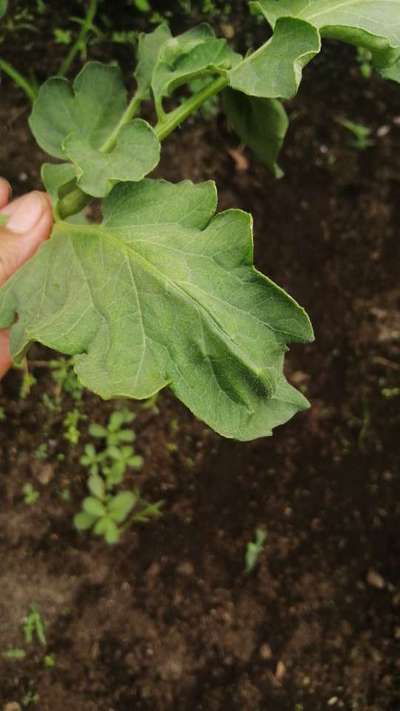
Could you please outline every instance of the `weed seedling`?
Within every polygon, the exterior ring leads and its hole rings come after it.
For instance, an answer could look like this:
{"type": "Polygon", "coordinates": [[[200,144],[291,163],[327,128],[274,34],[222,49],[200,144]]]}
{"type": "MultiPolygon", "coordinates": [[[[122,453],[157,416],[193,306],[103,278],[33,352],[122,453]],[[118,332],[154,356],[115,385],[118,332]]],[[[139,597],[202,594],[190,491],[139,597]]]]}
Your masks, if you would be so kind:
{"type": "Polygon", "coordinates": [[[252,572],[256,566],[258,562],[260,555],[262,552],[267,538],[267,534],[265,530],[257,528],[254,541],[247,544],[245,556],[245,572],[248,574],[252,572]]]}
{"type": "Polygon", "coordinates": [[[47,443],[41,443],[36,449],[33,456],[39,461],[43,461],[47,460],[49,456],[48,447],[47,443]]]}
{"type": "Polygon", "coordinates": [[[80,432],[78,426],[80,421],[86,420],[86,416],[81,414],[78,409],[75,408],[67,413],[64,419],[64,438],[72,445],[78,444],[80,437],[80,432]]]}
{"type": "Polygon", "coordinates": [[[18,648],[10,648],[9,650],[5,651],[2,655],[4,659],[11,661],[21,661],[26,658],[26,653],[24,649],[18,648]]]}
{"type": "Polygon", "coordinates": [[[24,503],[28,506],[32,506],[37,503],[40,496],[40,493],[33,487],[31,483],[26,483],[22,489],[24,498],[24,503]]]}
{"type": "Polygon", "coordinates": [[[31,644],[35,641],[39,642],[43,646],[47,646],[47,643],[45,631],[45,624],[39,612],[36,607],[32,605],[28,614],[23,621],[23,631],[26,644],[31,644]]]}
{"type": "Polygon", "coordinates": [[[59,391],[71,396],[74,400],[79,401],[82,397],[83,387],[80,383],[73,369],[73,363],[72,359],[60,358],[50,361],[50,366],[53,380],[57,384],[59,391]]]}
{"type": "Polygon", "coordinates": [[[117,447],[122,444],[127,443],[132,443],[135,439],[135,433],[130,429],[125,429],[124,426],[133,422],[135,414],[126,409],[112,412],[106,427],[98,424],[92,424],[88,430],[92,437],[105,440],[106,448],[113,447],[117,447]]]}
{"type": "Polygon", "coordinates": [[[374,141],[371,140],[371,129],[364,125],[363,124],[354,122],[347,119],[337,119],[337,123],[344,127],[351,135],[348,142],[351,147],[359,151],[363,151],[374,145],[374,141]]]}
{"type": "Polygon", "coordinates": [[[357,62],[358,62],[361,75],[366,79],[370,79],[373,71],[372,60],[372,53],[368,49],[361,47],[357,47],[357,62]]]}
{"type": "Polygon", "coordinates": [[[0,407],[0,422],[4,422],[6,420],[6,416],[5,411],[3,407],[0,407]]]}
{"type": "Polygon", "coordinates": [[[56,663],[56,659],[54,655],[50,654],[44,656],[43,661],[45,668],[50,669],[55,667],[56,663]]]}

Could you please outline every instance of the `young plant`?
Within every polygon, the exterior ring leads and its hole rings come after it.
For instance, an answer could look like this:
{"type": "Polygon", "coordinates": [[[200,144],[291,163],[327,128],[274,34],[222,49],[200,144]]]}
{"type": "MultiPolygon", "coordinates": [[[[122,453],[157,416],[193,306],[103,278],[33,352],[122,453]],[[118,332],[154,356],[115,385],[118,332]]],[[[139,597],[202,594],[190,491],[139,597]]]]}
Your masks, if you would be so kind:
{"type": "Polygon", "coordinates": [[[82,399],[83,387],[79,381],[74,371],[72,359],[58,358],[58,359],[50,361],[49,366],[50,364],[52,378],[57,385],[59,390],[72,397],[74,400],[79,401],[82,399]]]}
{"type": "Polygon", "coordinates": [[[351,137],[349,141],[349,145],[356,150],[363,151],[374,145],[374,141],[371,140],[371,129],[363,124],[354,122],[347,119],[337,119],[337,122],[342,126],[350,133],[351,137]]]}
{"type": "MultiPolygon", "coordinates": [[[[251,5],[272,27],[272,37],[261,46],[241,57],[205,23],[173,38],[166,23],[139,39],[135,91],[129,101],[118,66],[89,62],[71,84],[62,77],[51,78],[41,87],[29,121],[38,145],[61,163],[43,165],[42,179],[54,203],[55,224],[51,239],[0,291],[0,328],[11,328],[11,348],[14,359],[20,362],[33,340],[71,356],[81,383],[103,397],[149,398],[168,385],[194,414],[222,435],[243,440],[264,436],[309,405],[303,395],[289,384],[284,374],[284,355],[290,342],[310,342],[314,335],[306,312],[287,294],[253,267],[252,226],[251,216],[237,209],[218,213],[215,184],[170,183],[145,177],[158,165],[162,141],[211,98],[223,92],[227,119],[239,136],[276,175],[282,175],[276,160],[289,123],[280,100],[291,98],[299,88],[303,69],[320,51],[325,37],[342,40],[369,50],[373,67],[386,77],[400,82],[400,38],[397,1],[321,0],[318,4],[303,0],[259,0],[251,5]],[[103,222],[95,225],[72,223],[68,218],[80,212],[94,198],[102,199],[103,222]],[[194,80],[203,80],[204,86],[169,111],[178,90],[194,80]],[[138,117],[143,103],[152,99],[158,119],[154,125],[138,117]]],[[[89,3],[85,29],[92,26],[97,3],[89,3]]]]}
{"type": "Polygon", "coordinates": [[[145,522],[160,515],[161,502],[150,504],[143,502],[138,491],[124,491],[114,494],[108,493],[104,480],[98,474],[92,474],[89,479],[88,486],[91,495],[82,502],[82,511],[77,514],[74,519],[75,527],[81,531],[92,529],[95,535],[102,536],[108,544],[116,544],[120,539],[123,528],[131,514],[131,522],[145,522]]]}
{"type": "Polygon", "coordinates": [[[78,409],[75,408],[67,413],[64,419],[64,439],[68,441],[72,446],[78,444],[80,438],[79,423],[87,418],[86,416],[81,414],[78,409]]]}
{"type": "Polygon", "coordinates": [[[265,530],[258,528],[260,529],[256,529],[255,540],[247,544],[245,556],[245,572],[248,574],[252,572],[256,566],[258,562],[259,558],[261,554],[264,549],[265,543],[267,539],[267,534],[265,530]]]}
{"type": "Polygon", "coordinates": [[[89,471],[88,487],[91,495],[82,502],[82,511],[75,516],[74,525],[79,531],[92,530],[97,535],[102,535],[109,544],[118,542],[123,529],[122,524],[127,523],[128,519],[132,522],[145,522],[160,515],[161,502],[150,504],[142,500],[138,490],[115,492],[115,487],[122,483],[128,469],[139,470],[143,465],[143,458],[136,454],[132,445],[135,439],[134,431],[125,427],[133,422],[135,415],[126,408],[112,413],[106,426],[92,424],[89,428],[89,433],[102,444],[102,449],[98,452],[92,443],[87,444],[80,461],[89,471]]]}
{"type": "Polygon", "coordinates": [[[24,498],[24,503],[28,506],[32,506],[36,504],[40,496],[40,492],[35,489],[31,483],[26,483],[22,489],[24,498]]]}
{"type": "Polygon", "coordinates": [[[45,625],[44,621],[36,607],[32,605],[27,615],[23,621],[23,631],[26,644],[31,644],[36,641],[43,646],[47,646],[47,642],[45,630],[45,625]]]}

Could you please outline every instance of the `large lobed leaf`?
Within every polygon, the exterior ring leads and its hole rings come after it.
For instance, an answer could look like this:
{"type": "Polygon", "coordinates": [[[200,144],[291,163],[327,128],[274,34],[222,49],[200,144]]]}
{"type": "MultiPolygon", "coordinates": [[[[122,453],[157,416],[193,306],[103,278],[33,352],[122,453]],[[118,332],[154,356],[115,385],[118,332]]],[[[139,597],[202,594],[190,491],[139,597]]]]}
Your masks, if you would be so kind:
{"type": "Polygon", "coordinates": [[[83,384],[105,398],[124,396],[136,398],[147,398],[168,385],[194,413],[223,435],[246,440],[270,434],[273,428],[308,406],[306,399],[288,383],[283,374],[283,361],[288,341],[311,341],[313,334],[307,315],[288,295],[253,267],[251,217],[238,209],[216,214],[216,192],[213,182],[196,185],[186,182],[175,185],[160,181],[146,181],[118,185],[104,203],[103,225],[83,226],[57,222],[50,240],[0,291],[0,328],[11,328],[11,347],[15,360],[21,359],[33,340],[75,357],[76,370],[83,384]]]}
{"type": "Polygon", "coordinates": [[[124,126],[110,151],[104,153],[102,149],[118,127],[127,105],[126,91],[119,68],[90,61],[72,83],[60,77],[51,78],[42,85],[30,118],[30,127],[39,145],[50,155],[73,163],[78,184],[86,193],[95,197],[102,197],[108,194],[116,181],[140,181],[158,164],[160,153],[160,144],[151,126],[141,119],[131,121],[124,126]]]}
{"type": "Polygon", "coordinates": [[[399,64],[400,30],[400,0],[306,0],[258,0],[251,4],[264,15],[274,31],[272,38],[230,72],[231,86],[249,95],[267,98],[289,98],[295,94],[301,80],[302,69],[321,49],[321,38],[327,37],[336,39],[369,49],[373,55],[375,65],[382,75],[396,80],[400,78],[399,64]]]}

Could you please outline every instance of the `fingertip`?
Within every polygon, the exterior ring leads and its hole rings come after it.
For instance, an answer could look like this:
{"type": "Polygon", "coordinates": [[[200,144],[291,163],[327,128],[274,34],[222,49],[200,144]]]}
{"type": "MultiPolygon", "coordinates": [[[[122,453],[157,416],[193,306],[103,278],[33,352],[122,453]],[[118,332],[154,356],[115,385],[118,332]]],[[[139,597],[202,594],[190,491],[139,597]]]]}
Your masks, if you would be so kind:
{"type": "Polygon", "coordinates": [[[9,335],[7,331],[2,330],[0,333],[0,379],[4,376],[9,369],[12,363],[9,347],[9,335]]]}
{"type": "Polygon", "coordinates": [[[9,202],[11,198],[12,192],[12,188],[9,182],[4,178],[0,177],[0,209],[6,206],[9,202]]]}

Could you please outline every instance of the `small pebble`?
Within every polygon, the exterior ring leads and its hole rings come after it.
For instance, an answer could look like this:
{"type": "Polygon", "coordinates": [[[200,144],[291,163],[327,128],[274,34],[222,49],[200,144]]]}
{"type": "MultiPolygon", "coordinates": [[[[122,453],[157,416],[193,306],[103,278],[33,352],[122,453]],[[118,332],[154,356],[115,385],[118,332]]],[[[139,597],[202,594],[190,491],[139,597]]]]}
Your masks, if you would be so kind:
{"type": "Polygon", "coordinates": [[[367,577],[367,581],[369,585],[378,589],[383,589],[385,586],[385,582],[382,576],[374,570],[372,568],[368,573],[367,577]]]}
{"type": "Polygon", "coordinates": [[[267,644],[263,644],[260,649],[260,657],[265,660],[268,660],[272,658],[272,652],[271,647],[267,644]]]}
{"type": "Polygon", "coordinates": [[[279,661],[277,664],[275,673],[275,677],[277,681],[281,682],[286,674],[286,668],[283,662],[279,661]]]}

